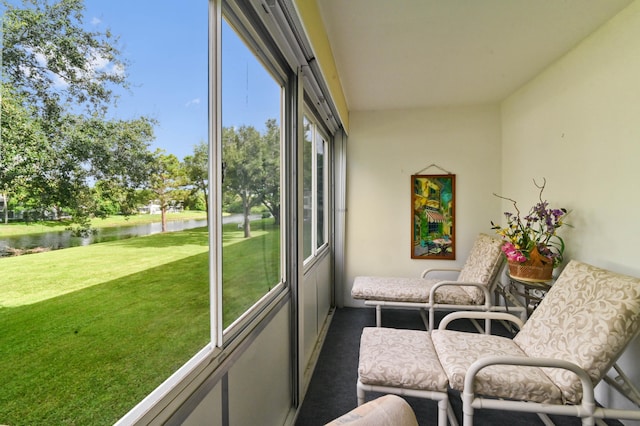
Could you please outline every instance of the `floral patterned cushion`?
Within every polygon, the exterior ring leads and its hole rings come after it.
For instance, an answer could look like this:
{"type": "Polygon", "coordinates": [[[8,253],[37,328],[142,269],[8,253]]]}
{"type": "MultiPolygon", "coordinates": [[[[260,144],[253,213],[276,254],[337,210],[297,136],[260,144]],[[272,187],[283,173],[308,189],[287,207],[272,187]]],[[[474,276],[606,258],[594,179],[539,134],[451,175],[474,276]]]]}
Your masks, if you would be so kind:
{"type": "MultiPolygon", "coordinates": [[[[432,339],[435,349],[452,388],[461,391],[463,390],[465,374],[471,364],[476,360],[484,356],[501,355],[526,357],[525,353],[510,339],[498,336],[461,332],[450,330],[432,330],[432,339]]],[[[531,401],[543,403],[559,403],[563,401],[560,390],[543,372],[540,368],[503,365],[485,367],[478,373],[475,390],[479,394],[497,397],[531,401]]]]}
{"type": "Polygon", "coordinates": [[[437,357],[428,332],[416,330],[407,330],[371,327],[364,327],[361,338],[358,372],[360,381],[364,384],[423,390],[446,392],[447,388],[447,378],[437,357]]]}
{"type": "Polygon", "coordinates": [[[343,415],[324,426],[337,426],[341,425],[358,426],[419,426],[411,406],[403,399],[396,395],[388,394],[375,399],[355,408],[348,413],[343,415]]]}
{"type": "MultiPolygon", "coordinates": [[[[586,370],[595,385],[610,368],[620,353],[634,336],[640,325],[640,279],[618,274],[572,260],[565,268],[544,299],[514,339],[529,357],[546,357],[571,361],[586,370]]],[[[566,401],[576,403],[582,398],[578,377],[574,374],[560,369],[544,368],[545,372],[560,388],[566,401]]]]}
{"type": "MultiPolygon", "coordinates": [[[[358,276],[354,281],[352,288],[352,297],[356,299],[388,301],[428,303],[430,290],[433,285],[442,280],[436,279],[358,276]]],[[[502,242],[485,234],[480,234],[476,240],[468,258],[456,281],[473,282],[490,285],[498,273],[503,260],[500,249],[502,242]]],[[[437,290],[435,303],[465,305],[475,305],[484,303],[484,294],[482,290],[472,286],[444,286],[437,290]]]]}
{"type": "MultiPolygon", "coordinates": [[[[459,275],[457,280],[463,282],[470,282],[481,283],[488,286],[493,282],[496,277],[503,262],[502,252],[501,251],[502,241],[484,234],[480,234],[477,238],[465,263],[459,275]]],[[[484,294],[482,290],[476,287],[470,286],[466,286],[462,288],[470,295],[473,304],[480,304],[484,303],[484,294]]]]}
{"type": "MultiPolygon", "coordinates": [[[[352,290],[352,296],[357,299],[391,301],[424,303],[428,303],[431,287],[441,280],[433,279],[390,277],[371,277],[361,276],[355,278],[352,290]]],[[[436,292],[436,303],[472,304],[473,302],[469,294],[459,287],[451,286],[444,286],[436,292]]]]}

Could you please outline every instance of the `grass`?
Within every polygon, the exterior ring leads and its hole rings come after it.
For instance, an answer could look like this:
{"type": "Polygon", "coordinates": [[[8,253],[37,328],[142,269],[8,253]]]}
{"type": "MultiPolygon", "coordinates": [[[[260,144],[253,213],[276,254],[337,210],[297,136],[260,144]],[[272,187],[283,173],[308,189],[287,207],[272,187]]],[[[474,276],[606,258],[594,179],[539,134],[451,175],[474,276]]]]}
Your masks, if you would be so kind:
{"type": "Polygon", "coordinates": [[[252,222],[252,238],[239,244],[237,243],[238,239],[242,239],[242,231],[238,231],[236,225],[224,225],[223,230],[223,324],[225,328],[229,325],[270,290],[272,286],[280,281],[279,247],[280,241],[280,233],[278,228],[271,225],[272,219],[252,222]]]}
{"type": "MultiPolygon", "coordinates": [[[[0,223],[0,237],[5,236],[27,235],[44,233],[58,231],[63,231],[70,226],[71,222],[62,220],[63,221],[44,221],[27,223],[21,222],[0,223]]],[[[94,218],[91,222],[92,227],[99,228],[134,225],[156,222],[160,222],[161,218],[161,214],[154,214],[150,215],[120,216],[110,216],[104,219],[100,218],[94,218]]],[[[167,213],[167,220],[173,220],[206,219],[206,212],[202,211],[185,211],[177,213],[167,213]]]]}
{"type": "MultiPolygon", "coordinates": [[[[0,285],[0,423],[14,426],[35,424],[102,425],[112,424],[163,381],[210,340],[207,229],[201,229],[155,235],[24,256],[0,259],[0,269],[6,278],[0,285]]],[[[279,246],[279,232],[265,220],[254,224],[253,238],[244,240],[236,225],[225,227],[223,252],[225,325],[242,313],[268,290],[268,282],[275,283],[279,274],[278,260],[264,254],[279,246]]]]}

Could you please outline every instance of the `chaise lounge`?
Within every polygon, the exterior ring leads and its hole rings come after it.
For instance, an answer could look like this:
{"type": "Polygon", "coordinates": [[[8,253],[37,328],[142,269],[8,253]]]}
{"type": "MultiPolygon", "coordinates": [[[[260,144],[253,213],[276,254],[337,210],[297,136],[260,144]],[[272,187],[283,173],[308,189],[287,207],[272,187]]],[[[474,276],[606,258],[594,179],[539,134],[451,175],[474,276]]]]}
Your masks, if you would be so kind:
{"type": "MultiPolygon", "coordinates": [[[[492,303],[492,294],[495,288],[497,278],[504,263],[504,257],[501,251],[502,241],[483,234],[479,234],[462,269],[426,269],[420,277],[389,277],[359,276],[354,279],[352,290],[352,298],[364,300],[366,306],[376,306],[376,326],[382,326],[381,311],[383,307],[418,309],[428,330],[433,329],[435,310],[464,310],[503,311],[507,310],[506,306],[497,306],[492,303]],[[455,271],[459,272],[456,280],[446,280],[429,278],[430,274],[444,271],[455,271]],[[426,318],[426,311],[429,311],[429,319],[426,318]]],[[[520,306],[508,307],[509,312],[519,312],[523,321],[527,312],[520,306]]]]}
{"type": "Polygon", "coordinates": [[[618,274],[576,261],[570,261],[545,298],[524,325],[520,319],[509,314],[494,312],[458,312],[445,316],[438,329],[430,332],[369,327],[362,331],[357,389],[359,403],[364,402],[364,392],[371,390],[419,396],[440,401],[439,425],[446,424],[447,415],[454,425],[456,420],[442,403],[447,387],[460,391],[463,399],[463,424],[472,426],[474,410],[486,408],[537,413],[550,423],[547,414],[581,417],[583,425],[594,425],[595,419],[612,418],[640,420],[640,411],[596,407],[593,389],[612,367],[625,348],[640,330],[640,279],[618,274]],[[492,317],[504,320],[510,317],[521,329],[513,339],[486,334],[466,333],[446,329],[450,322],[467,316],[481,318],[492,317]]]}

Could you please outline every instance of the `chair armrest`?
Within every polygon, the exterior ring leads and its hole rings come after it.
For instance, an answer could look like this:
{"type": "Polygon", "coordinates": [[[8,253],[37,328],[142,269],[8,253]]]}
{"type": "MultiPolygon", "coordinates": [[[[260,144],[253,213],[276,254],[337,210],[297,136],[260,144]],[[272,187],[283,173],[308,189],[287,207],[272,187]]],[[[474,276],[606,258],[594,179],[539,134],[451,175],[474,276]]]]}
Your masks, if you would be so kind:
{"type": "Polygon", "coordinates": [[[432,272],[459,272],[462,270],[459,268],[430,268],[422,271],[421,276],[421,278],[426,278],[427,275],[432,272]]]}
{"type": "Polygon", "coordinates": [[[502,312],[482,311],[457,311],[449,314],[444,317],[439,324],[438,329],[442,330],[446,329],[447,325],[453,321],[459,319],[485,319],[509,321],[515,324],[518,328],[522,328],[524,324],[522,320],[514,315],[502,312]]]}
{"type": "Polygon", "coordinates": [[[474,282],[450,281],[440,281],[432,286],[429,297],[429,304],[433,305],[435,298],[435,293],[438,288],[445,286],[468,286],[477,287],[481,289],[484,293],[485,299],[485,305],[490,307],[491,303],[491,293],[485,284],[474,282]]]}
{"type": "Polygon", "coordinates": [[[484,368],[493,365],[505,365],[528,366],[558,368],[571,371],[576,374],[581,382],[583,395],[581,405],[587,409],[592,415],[595,409],[595,404],[593,384],[587,372],[577,365],[571,362],[559,359],[510,356],[487,356],[479,359],[472,363],[465,375],[462,399],[470,407],[474,397],[474,380],[479,371],[484,368]]]}

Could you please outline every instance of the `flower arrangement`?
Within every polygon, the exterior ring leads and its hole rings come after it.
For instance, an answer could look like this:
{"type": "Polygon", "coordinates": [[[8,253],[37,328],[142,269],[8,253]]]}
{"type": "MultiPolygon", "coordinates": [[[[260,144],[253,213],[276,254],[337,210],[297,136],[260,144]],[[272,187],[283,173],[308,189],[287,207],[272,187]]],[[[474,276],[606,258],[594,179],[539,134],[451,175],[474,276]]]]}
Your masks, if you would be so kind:
{"type": "Polygon", "coordinates": [[[555,268],[562,262],[565,245],[563,239],[557,235],[557,231],[561,226],[566,225],[563,221],[568,213],[564,208],[555,209],[550,207],[547,201],[543,200],[542,196],[546,183],[546,179],[542,185],[538,185],[534,179],[534,185],[540,189],[539,202],[532,207],[527,215],[523,218],[515,200],[494,194],[498,197],[512,202],[516,213],[504,212],[508,224],[504,228],[491,222],[492,229],[505,240],[502,249],[508,261],[522,263],[532,260],[539,260],[540,256],[550,260],[555,268]]]}

